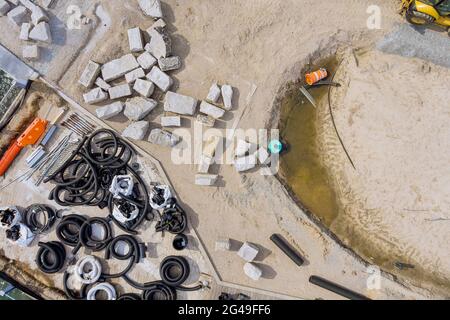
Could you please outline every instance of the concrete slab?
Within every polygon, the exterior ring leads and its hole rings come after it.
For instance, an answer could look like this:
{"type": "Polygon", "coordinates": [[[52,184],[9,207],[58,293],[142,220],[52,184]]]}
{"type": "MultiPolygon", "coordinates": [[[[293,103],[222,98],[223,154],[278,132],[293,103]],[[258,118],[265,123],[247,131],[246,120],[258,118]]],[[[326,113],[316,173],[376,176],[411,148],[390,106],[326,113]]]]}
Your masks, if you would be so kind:
{"type": "Polygon", "coordinates": [[[161,126],[164,127],[180,127],[181,125],[181,117],[177,116],[163,116],[165,117],[161,117],[161,126]]]}
{"type": "Polygon", "coordinates": [[[149,127],[149,123],[146,121],[140,121],[132,123],[122,132],[122,136],[133,140],[143,140],[147,132],[149,127]]]}
{"type": "Polygon", "coordinates": [[[216,183],[218,179],[218,175],[202,174],[197,174],[195,177],[195,184],[199,186],[214,186],[216,183]]]}
{"type": "Polygon", "coordinates": [[[123,85],[118,85],[110,88],[109,90],[108,88],[109,95],[111,100],[130,96],[132,95],[132,91],[130,85],[128,84],[121,84],[123,85]]]}
{"type": "Polygon", "coordinates": [[[82,74],[78,82],[85,87],[88,88],[92,87],[92,86],[96,80],[101,70],[101,66],[97,63],[91,60],[90,59],[82,74]]]}
{"type": "Polygon", "coordinates": [[[125,106],[124,115],[128,118],[133,121],[139,121],[145,118],[150,112],[156,108],[158,102],[154,100],[141,97],[134,97],[126,100],[125,106]]]}
{"type": "Polygon", "coordinates": [[[171,87],[173,83],[173,79],[169,76],[160,70],[158,67],[154,66],[151,70],[150,72],[147,76],[147,78],[151,81],[160,89],[164,92],[168,91],[170,87],[171,87]]]}
{"type": "Polygon", "coordinates": [[[97,117],[103,120],[106,120],[111,118],[121,113],[122,112],[124,107],[123,102],[119,101],[118,101],[111,104],[96,109],[96,113],[97,117]]]}
{"type": "Polygon", "coordinates": [[[164,111],[168,112],[172,112],[185,115],[194,115],[198,103],[196,99],[191,97],[168,91],[166,95],[165,100],[164,107],[164,111]]]}
{"type": "Polygon", "coordinates": [[[111,61],[103,65],[101,70],[102,74],[102,78],[107,82],[117,79],[123,76],[134,69],[139,68],[139,64],[133,54],[126,54],[120,58],[111,61]]]}
{"type": "Polygon", "coordinates": [[[89,104],[93,104],[98,103],[104,101],[108,99],[108,93],[107,93],[100,88],[94,88],[94,89],[83,95],[83,96],[85,103],[89,104]]]}
{"type": "Polygon", "coordinates": [[[134,83],[137,79],[143,78],[145,77],[145,73],[143,69],[141,67],[130,72],[125,75],[126,82],[130,84],[134,83]]]}
{"type": "Polygon", "coordinates": [[[128,30],[128,35],[130,51],[133,52],[140,52],[144,50],[144,47],[142,35],[141,31],[139,27],[137,27],[128,30]]]}
{"type": "Polygon", "coordinates": [[[33,40],[47,43],[51,43],[52,42],[52,38],[49,24],[45,21],[38,23],[29,33],[29,38],[33,40]]]}
{"type": "Polygon", "coordinates": [[[218,119],[222,118],[226,111],[209,103],[205,101],[202,101],[200,105],[200,112],[201,112],[212,117],[216,119],[218,119]]]}
{"type": "Polygon", "coordinates": [[[154,84],[150,81],[145,80],[141,79],[137,79],[133,87],[133,90],[140,94],[141,96],[149,98],[153,93],[155,88],[154,84]]]}

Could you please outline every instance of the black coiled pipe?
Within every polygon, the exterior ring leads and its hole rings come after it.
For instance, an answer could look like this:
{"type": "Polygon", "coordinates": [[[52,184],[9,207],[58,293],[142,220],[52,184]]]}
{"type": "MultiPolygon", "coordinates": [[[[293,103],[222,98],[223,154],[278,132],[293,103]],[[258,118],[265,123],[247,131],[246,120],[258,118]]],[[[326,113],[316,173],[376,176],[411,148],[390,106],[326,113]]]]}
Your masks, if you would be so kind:
{"type": "Polygon", "coordinates": [[[37,253],[36,262],[38,266],[41,271],[47,274],[53,274],[58,272],[63,269],[65,262],[66,256],[66,252],[64,247],[61,243],[56,241],[52,241],[47,243],[39,242],[39,246],[40,248],[37,253]]]}

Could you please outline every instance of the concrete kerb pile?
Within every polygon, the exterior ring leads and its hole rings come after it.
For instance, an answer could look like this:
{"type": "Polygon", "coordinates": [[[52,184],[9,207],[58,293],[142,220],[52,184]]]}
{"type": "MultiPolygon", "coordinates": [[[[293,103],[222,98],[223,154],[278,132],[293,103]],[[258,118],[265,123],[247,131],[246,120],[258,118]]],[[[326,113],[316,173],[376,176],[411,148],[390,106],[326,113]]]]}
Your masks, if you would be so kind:
{"type": "Polygon", "coordinates": [[[11,25],[15,27],[18,34],[18,40],[24,43],[22,54],[23,58],[30,61],[39,60],[41,47],[43,45],[48,45],[52,43],[52,37],[47,10],[51,7],[52,1],[41,1],[42,7],[29,0],[20,0],[12,1],[0,0],[0,17],[6,16],[11,25]]]}

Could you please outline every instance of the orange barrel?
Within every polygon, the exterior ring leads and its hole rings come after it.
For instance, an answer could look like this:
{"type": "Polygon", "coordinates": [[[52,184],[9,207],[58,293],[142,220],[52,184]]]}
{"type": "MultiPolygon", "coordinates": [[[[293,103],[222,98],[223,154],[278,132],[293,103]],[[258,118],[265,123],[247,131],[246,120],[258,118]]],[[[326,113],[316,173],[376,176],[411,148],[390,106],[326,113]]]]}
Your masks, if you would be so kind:
{"type": "Polygon", "coordinates": [[[323,68],[322,68],[317,71],[310,73],[306,74],[306,82],[308,85],[312,85],[327,77],[328,75],[327,70],[323,68]]]}

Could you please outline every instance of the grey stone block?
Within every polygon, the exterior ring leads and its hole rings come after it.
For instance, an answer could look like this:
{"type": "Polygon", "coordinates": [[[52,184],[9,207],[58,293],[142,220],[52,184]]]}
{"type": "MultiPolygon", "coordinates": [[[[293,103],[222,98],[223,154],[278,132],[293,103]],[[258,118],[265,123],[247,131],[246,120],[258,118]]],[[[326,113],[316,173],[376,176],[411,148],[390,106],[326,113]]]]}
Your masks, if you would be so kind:
{"type": "Polygon", "coordinates": [[[139,6],[144,13],[144,14],[153,18],[162,18],[163,16],[160,0],[138,0],[138,2],[139,6]]]}
{"type": "Polygon", "coordinates": [[[176,135],[164,130],[158,129],[153,129],[150,134],[148,141],[154,144],[155,144],[166,147],[173,147],[179,143],[180,141],[180,137],[176,136],[176,135]]]}
{"type": "Polygon", "coordinates": [[[226,111],[209,103],[205,101],[202,101],[200,105],[200,112],[201,112],[210,116],[216,119],[222,118],[226,111]]]}
{"type": "Polygon", "coordinates": [[[124,115],[128,118],[133,121],[139,121],[145,118],[151,111],[155,109],[158,103],[154,100],[141,97],[135,97],[126,100],[125,106],[124,115]]]}
{"type": "Polygon", "coordinates": [[[231,240],[228,238],[218,238],[215,244],[215,251],[230,251],[231,249],[231,240]]]}
{"type": "Polygon", "coordinates": [[[130,72],[125,75],[126,82],[131,84],[132,83],[136,81],[137,79],[146,77],[145,76],[145,73],[143,69],[141,67],[130,72]]]}
{"type": "Polygon", "coordinates": [[[109,84],[100,77],[98,77],[95,81],[95,85],[106,91],[108,91],[111,87],[111,85],[109,84]]]}
{"type": "Polygon", "coordinates": [[[155,88],[154,84],[150,81],[139,79],[137,79],[132,89],[144,97],[150,97],[153,93],[155,88]]]}
{"type": "Polygon", "coordinates": [[[180,68],[181,68],[182,63],[181,62],[181,58],[177,56],[171,56],[173,57],[161,58],[158,60],[159,68],[163,71],[167,71],[176,70],[180,68]]]}
{"type": "Polygon", "coordinates": [[[109,119],[119,114],[123,111],[124,106],[122,102],[118,101],[113,103],[96,109],[96,114],[98,118],[105,120],[109,119]]]}
{"type": "Polygon", "coordinates": [[[209,127],[214,127],[215,121],[216,121],[215,118],[212,117],[207,115],[199,114],[198,114],[196,118],[196,121],[204,126],[209,127]]]}
{"type": "Polygon", "coordinates": [[[247,276],[253,280],[257,281],[261,278],[262,274],[262,270],[259,267],[252,263],[249,262],[244,265],[244,272],[247,276]]]}
{"type": "Polygon", "coordinates": [[[78,82],[82,85],[87,88],[89,88],[93,85],[99,74],[101,69],[100,65],[93,61],[89,60],[89,61],[82,74],[78,82]]]}
{"type": "Polygon", "coordinates": [[[208,95],[206,99],[211,102],[213,103],[217,103],[221,95],[221,90],[217,83],[214,83],[210,88],[208,95]]]}
{"type": "Polygon", "coordinates": [[[122,135],[123,137],[135,140],[143,140],[149,128],[149,123],[146,121],[140,121],[138,122],[134,122],[129,125],[123,132],[122,135]]]}
{"type": "Polygon", "coordinates": [[[257,256],[259,253],[259,249],[257,246],[247,242],[245,242],[240,249],[237,254],[243,259],[248,262],[252,262],[257,256]]]}
{"type": "Polygon", "coordinates": [[[11,6],[10,5],[7,1],[3,0],[0,0],[0,16],[4,16],[11,10],[11,6]]]}
{"type": "Polygon", "coordinates": [[[139,27],[137,27],[128,30],[128,35],[130,51],[133,52],[140,52],[144,50],[143,38],[142,37],[141,31],[139,27]]]}
{"type": "Polygon", "coordinates": [[[23,49],[23,58],[30,60],[38,60],[40,56],[40,54],[39,47],[36,45],[25,45],[23,49]]]}
{"type": "Polygon", "coordinates": [[[165,99],[164,107],[164,111],[168,112],[172,112],[185,115],[194,115],[197,105],[197,100],[191,97],[179,94],[172,92],[167,92],[165,99]]]}
{"type": "Polygon", "coordinates": [[[232,108],[233,89],[230,85],[223,85],[221,89],[222,93],[222,97],[224,105],[225,110],[231,110],[232,108]]]}
{"type": "Polygon", "coordinates": [[[252,169],[256,167],[257,161],[256,154],[255,154],[244,157],[242,157],[235,159],[234,164],[235,167],[238,172],[244,172],[252,169]]]}
{"type": "Polygon", "coordinates": [[[139,64],[133,54],[127,54],[118,59],[113,60],[107,63],[102,66],[102,78],[107,82],[117,79],[123,76],[129,72],[135,69],[139,68],[139,64]]]}
{"type": "Polygon", "coordinates": [[[195,184],[201,186],[214,186],[216,183],[218,179],[218,175],[202,174],[197,174],[195,177],[195,184]]]}
{"type": "Polygon", "coordinates": [[[19,38],[21,40],[28,41],[29,39],[29,34],[32,27],[33,26],[29,23],[23,23],[21,26],[21,28],[19,38]]]}
{"type": "Polygon", "coordinates": [[[105,92],[100,88],[96,88],[94,89],[93,89],[87,93],[83,95],[83,96],[85,103],[92,104],[98,103],[104,101],[108,99],[108,94],[105,92]]]}
{"type": "Polygon", "coordinates": [[[171,55],[172,49],[172,44],[171,39],[167,32],[166,32],[164,28],[156,27],[158,28],[151,29],[149,33],[150,37],[150,42],[145,46],[145,50],[151,53],[154,57],[158,59],[167,57],[171,55]]]}
{"type": "Polygon", "coordinates": [[[181,125],[181,117],[177,116],[163,116],[165,117],[161,117],[161,126],[164,127],[180,127],[181,125]]]}
{"type": "Polygon", "coordinates": [[[27,16],[27,9],[23,6],[17,6],[17,7],[8,12],[7,15],[8,19],[14,24],[18,26],[21,26],[23,22],[24,23],[27,16]]]}
{"type": "Polygon", "coordinates": [[[49,24],[47,22],[43,21],[38,24],[30,31],[29,36],[30,39],[47,43],[51,43],[52,41],[51,33],[49,24]]]}
{"type": "Polygon", "coordinates": [[[131,88],[129,84],[121,84],[123,85],[118,85],[110,88],[109,90],[108,88],[109,95],[111,100],[117,99],[125,97],[132,95],[132,93],[131,88]]]}
{"type": "Polygon", "coordinates": [[[154,66],[149,73],[146,78],[153,82],[156,86],[164,92],[166,92],[171,87],[173,83],[173,79],[169,76],[160,70],[158,67],[154,66]]]}
{"type": "Polygon", "coordinates": [[[158,19],[157,21],[153,23],[153,25],[146,30],[148,34],[151,30],[157,28],[165,28],[166,26],[166,22],[162,19],[158,19]]]}
{"type": "Polygon", "coordinates": [[[152,67],[156,65],[157,61],[157,59],[152,56],[149,52],[146,51],[140,55],[137,59],[137,61],[142,68],[146,70],[150,70],[152,67]]]}

